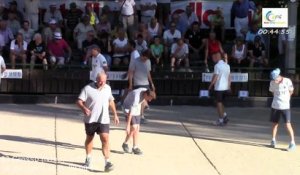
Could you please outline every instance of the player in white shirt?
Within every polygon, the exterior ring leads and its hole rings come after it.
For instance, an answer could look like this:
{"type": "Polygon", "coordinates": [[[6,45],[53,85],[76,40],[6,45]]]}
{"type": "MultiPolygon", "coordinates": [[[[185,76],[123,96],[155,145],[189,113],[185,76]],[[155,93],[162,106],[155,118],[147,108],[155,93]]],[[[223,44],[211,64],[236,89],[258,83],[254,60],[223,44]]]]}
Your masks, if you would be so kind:
{"type": "Polygon", "coordinates": [[[100,48],[96,45],[92,45],[94,46],[91,46],[92,63],[92,72],[91,79],[92,81],[96,81],[96,79],[97,75],[101,72],[107,72],[108,70],[107,60],[105,58],[100,52],[100,48]]]}
{"type": "Polygon", "coordinates": [[[213,60],[216,64],[214,67],[214,73],[208,90],[211,90],[214,86],[215,95],[217,106],[217,110],[219,117],[219,118],[215,123],[215,125],[220,126],[226,125],[229,121],[224,110],[224,104],[223,104],[225,97],[226,93],[231,89],[230,67],[226,62],[222,60],[221,53],[217,52],[212,54],[212,58],[213,60]]]}
{"type": "Polygon", "coordinates": [[[83,88],[78,98],[77,103],[78,106],[82,111],[84,115],[84,120],[86,135],[85,147],[86,151],[86,157],[85,166],[89,168],[91,161],[91,154],[93,147],[93,140],[95,133],[99,134],[102,145],[102,153],[104,157],[105,161],[105,165],[104,169],[106,173],[113,170],[113,164],[109,161],[110,152],[109,139],[110,121],[109,108],[111,109],[114,115],[114,122],[117,126],[119,124],[119,120],[115,106],[114,99],[112,95],[111,88],[110,86],[106,84],[107,76],[105,72],[102,72],[97,75],[97,81],[89,84],[83,88]]]}
{"type": "Polygon", "coordinates": [[[272,136],[271,147],[275,148],[276,146],[276,138],[278,126],[281,116],[286,124],[286,127],[291,139],[291,141],[288,148],[287,147],[287,151],[291,151],[295,149],[297,147],[296,146],[294,138],[294,132],[291,123],[290,102],[291,95],[293,94],[294,88],[291,80],[280,75],[280,69],[278,68],[271,72],[271,77],[272,81],[270,83],[269,91],[273,93],[273,100],[272,105],[271,116],[270,120],[273,124],[272,132],[272,136]]]}
{"type": "Polygon", "coordinates": [[[124,101],[124,110],[126,117],[126,137],[124,142],[122,145],[123,151],[127,153],[131,152],[129,150],[128,143],[131,138],[133,139],[133,145],[132,152],[137,155],[141,155],[143,153],[142,152],[138,146],[138,139],[139,135],[141,118],[140,115],[143,102],[145,101],[149,102],[156,98],[156,95],[154,91],[148,90],[145,88],[140,88],[132,91],[128,94],[124,101]]]}
{"type": "Polygon", "coordinates": [[[6,65],[4,60],[2,56],[0,54],[0,86],[1,84],[1,80],[2,74],[6,69],[6,65]]]}

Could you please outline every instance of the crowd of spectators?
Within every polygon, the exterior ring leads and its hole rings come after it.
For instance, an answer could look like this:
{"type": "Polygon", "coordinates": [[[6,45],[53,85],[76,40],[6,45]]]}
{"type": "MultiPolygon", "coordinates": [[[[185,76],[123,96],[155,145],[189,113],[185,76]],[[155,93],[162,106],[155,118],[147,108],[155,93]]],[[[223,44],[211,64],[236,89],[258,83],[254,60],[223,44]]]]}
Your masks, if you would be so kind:
{"type": "Polygon", "coordinates": [[[74,64],[75,54],[79,57],[79,61],[82,67],[91,66],[93,54],[92,49],[95,45],[99,47],[98,51],[106,60],[108,67],[118,70],[128,68],[131,60],[130,54],[132,45],[128,42],[133,40],[137,54],[142,55],[147,51],[154,71],[162,69],[173,71],[178,70],[192,71],[192,67],[200,64],[208,67],[212,66],[211,55],[219,51],[225,60],[233,67],[263,67],[268,66],[264,37],[257,34],[261,26],[261,18],[262,8],[260,4],[255,4],[248,0],[237,0],[233,2],[231,13],[236,36],[231,50],[223,50],[224,44],[227,44],[224,15],[223,9],[216,4],[215,15],[210,19],[209,32],[203,32],[198,18],[192,6],[187,5],[183,14],[171,13],[171,0],[140,0],[140,7],[138,11],[135,0],[120,0],[116,1],[120,8],[119,12],[112,12],[109,6],[105,6],[99,11],[95,11],[92,4],[86,4],[84,11],[77,7],[76,3],[68,4],[69,8],[63,12],[52,2],[46,11],[41,10],[39,0],[25,0],[25,6],[23,11],[19,11],[17,1],[10,1],[8,8],[0,2],[0,48],[5,61],[10,63],[11,69],[21,64],[23,68],[35,68],[39,65],[46,70],[50,68],[62,67],[66,64],[74,64]],[[252,19],[249,23],[249,13],[252,19]]]}

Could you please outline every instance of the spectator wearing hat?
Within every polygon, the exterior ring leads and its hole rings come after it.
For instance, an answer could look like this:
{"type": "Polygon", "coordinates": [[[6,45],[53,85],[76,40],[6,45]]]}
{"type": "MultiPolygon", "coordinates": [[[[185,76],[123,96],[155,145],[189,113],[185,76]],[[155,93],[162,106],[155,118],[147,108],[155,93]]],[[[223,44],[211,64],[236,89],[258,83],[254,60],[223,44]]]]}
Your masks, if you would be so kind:
{"type": "Polygon", "coordinates": [[[44,16],[44,20],[43,20],[45,24],[49,24],[47,23],[53,19],[59,24],[62,24],[63,20],[61,12],[57,9],[57,5],[54,3],[53,2],[50,6],[49,11],[46,12],[44,16]]]}
{"type": "Polygon", "coordinates": [[[25,40],[24,42],[23,35],[19,33],[18,33],[15,40],[12,40],[10,46],[10,57],[11,65],[12,69],[15,69],[16,64],[16,60],[21,60],[22,62],[23,68],[27,67],[26,66],[27,54],[27,48],[28,44],[25,40]]]}
{"type": "Polygon", "coordinates": [[[25,17],[26,15],[27,20],[28,20],[31,27],[34,31],[37,31],[39,28],[39,12],[40,4],[41,6],[40,0],[25,0],[24,3],[25,17]]]}
{"type": "Polygon", "coordinates": [[[87,39],[87,33],[90,31],[94,31],[94,27],[90,24],[89,19],[90,17],[86,15],[82,18],[82,22],[78,23],[74,30],[73,34],[73,38],[77,41],[77,47],[78,49],[82,49],[82,42],[87,39]]]}
{"type": "Polygon", "coordinates": [[[82,17],[82,12],[81,10],[77,8],[77,6],[75,2],[71,2],[73,3],[70,3],[70,8],[67,12],[65,19],[66,33],[67,39],[73,41],[73,36],[72,34],[75,28],[80,21],[81,15],[82,17]]]}
{"type": "Polygon", "coordinates": [[[142,0],[140,1],[141,15],[141,22],[142,22],[146,24],[150,23],[150,22],[153,17],[155,17],[157,5],[157,1],[155,0],[142,0]]]}
{"type": "Polygon", "coordinates": [[[23,23],[23,26],[18,32],[23,34],[24,40],[28,43],[30,43],[32,39],[35,32],[34,33],[34,29],[30,28],[30,24],[29,21],[25,20],[23,23]]]}
{"type": "Polygon", "coordinates": [[[57,26],[57,21],[55,19],[51,19],[49,22],[48,28],[47,26],[43,31],[43,35],[42,33],[43,39],[46,45],[48,45],[49,41],[51,41],[53,38],[55,32],[57,32],[61,33],[61,29],[57,26]]]}
{"type": "Polygon", "coordinates": [[[34,69],[35,64],[41,64],[43,65],[43,69],[46,70],[48,69],[48,63],[46,53],[46,46],[43,41],[42,38],[41,34],[37,33],[36,33],[33,38],[33,41],[30,42],[28,46],[28,51],[30,55],[30,68],[31,70],[34,69]]]}
{"type": "Polygon", "coordinates": [[[50,62],[52,66],[58,65],[59,67],[65,64],[65,61],[69,62],[72,54],[72,51],[70,47],[67,43],[62,37],[61,33],[60,32],[56,32],[55,31],[53,40],[50,42],[49,43],[47,48],[50,56],[50,62]]]}
{"type": "Polygon", "coordinates": [[[8,4],[10,5],[8,11],[8,13],[4,14],[3,18],[6,19],[8,19],[8,14],[10,13],[14,13],[16,15],[16,19],[21,23],[23,23],[24,17],[22,12],[21,12],[17,9],[18,7],[18,5],[16,1],[14,1],[16,0],[12,1],[8,4]]]}

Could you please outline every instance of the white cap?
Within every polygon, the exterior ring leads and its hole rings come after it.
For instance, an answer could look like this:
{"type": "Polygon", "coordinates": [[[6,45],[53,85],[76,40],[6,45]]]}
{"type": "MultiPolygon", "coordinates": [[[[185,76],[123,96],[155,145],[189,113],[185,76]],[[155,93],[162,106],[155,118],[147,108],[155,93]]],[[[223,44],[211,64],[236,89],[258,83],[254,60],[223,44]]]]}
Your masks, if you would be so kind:
{"type": "Polygon", "coordinates": [[[54,38],[57,39],[62,39],[62,34],[59,32],[55,32],[54,34],[54,38]]]}
{"type": "Polygon", "coordinates": [[[51,19],[49,22],[49,24],[56,24],[58,22],[54,19],[51,19]]]}

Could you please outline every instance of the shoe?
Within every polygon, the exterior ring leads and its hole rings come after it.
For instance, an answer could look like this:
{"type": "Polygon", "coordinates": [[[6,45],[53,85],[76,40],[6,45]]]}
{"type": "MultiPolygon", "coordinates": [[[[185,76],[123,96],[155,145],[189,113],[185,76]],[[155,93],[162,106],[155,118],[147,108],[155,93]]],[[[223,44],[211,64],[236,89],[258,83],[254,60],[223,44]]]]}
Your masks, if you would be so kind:
{"type": "Polygon", "coordinates": [[[88,168],[90,168],[91,160],[91,158],[86,158],[84,166],[88,168]]]}
{"type": "Polygon", "coordinates": [[[113,164],[111,162],[107,162],[104,168],[105,173],[106,172],[109,172],[113,170],[114,168],[113,164]]]}
{"type": "Polygon", "coordinates": [[[147,124],[148,122],[148,120],[144,118],[141,118],[141,124],[147,124]]]}
{"type": "Polygon", "coordinates": [[[123,150],[125,153],[129,153],[129,149],[128,144],[123,143],[122,146],[123,150]]]}
{"type": "Polygon", "coordinates": [[[224,116],[223,121],[224,124],[226,125],[229,121],[228,117],[226,116],[228,115],[224,116]]]}
{"type": "Polygon", "coordinates": [[[275,148],[276,146],[276,141],[272,140],[270,146],[271,148],[275,148]]]}
{"type": "Polygon", "coordinates": [[[224,122],[220,122],[219,118],[218,120],[214,122],[214,125],[217,126],[224,126],[224,122]]]}
{"type": "Polygon", "coordinates": [[[287,147],[287,151],[292,151],[296,149],[296,144],[294,143],[290,143],[288,149],[287,147]]]}
{"type": "Polygon", "coordinates": [[[138,155],[142,155],[143,154],[141,150],[138,148],[132,148],[132,153],[138,155]]]}

